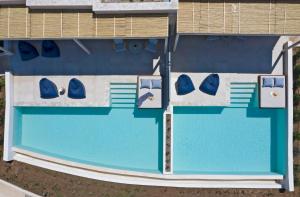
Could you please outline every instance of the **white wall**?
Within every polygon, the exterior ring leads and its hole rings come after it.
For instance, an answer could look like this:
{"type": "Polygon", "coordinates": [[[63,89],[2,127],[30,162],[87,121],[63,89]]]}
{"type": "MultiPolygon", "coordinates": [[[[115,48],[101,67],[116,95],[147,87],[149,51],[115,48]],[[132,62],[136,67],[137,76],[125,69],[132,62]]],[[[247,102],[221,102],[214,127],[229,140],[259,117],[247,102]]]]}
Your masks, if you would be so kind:
{"type": "Polygon", "coordinates": [[[13,75],[9,72],[5,72],[5,97],[6,101],[5,108],[5,116],[4,135],[4,139],[3,156],[3,160],[5,161],[9,161],[13,160],[13,158],[14,154],[12,150],[13,136],[13,116],[14,118],[13,111],[13,90],[14,86],[13,81],[13,75]]]}
{"type": "MultiPolygon", "coordinates": [[[[288,139],[287,146],[287,159],[286,157],[287,165],[287,174],[284,179],[283,183],[283,187],[288,190],[290,191],[294,191],[294,186],[293,165],[293,51],[294,50],[291,49],[284,51],[283,57],[284,65],[284,73],[287,79],[286,78],[287,90],[287,118],[287,141],[288,139]]],[[[286,49],[293,44],[289,41],[284,45],[283,49],[286,49]]]]}

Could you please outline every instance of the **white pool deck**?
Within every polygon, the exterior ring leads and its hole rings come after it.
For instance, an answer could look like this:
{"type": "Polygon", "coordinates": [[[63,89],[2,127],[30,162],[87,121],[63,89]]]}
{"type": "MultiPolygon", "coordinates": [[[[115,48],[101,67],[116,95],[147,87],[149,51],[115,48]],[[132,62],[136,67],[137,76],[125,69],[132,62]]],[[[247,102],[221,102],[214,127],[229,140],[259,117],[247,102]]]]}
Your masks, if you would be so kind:
{"type": "Polygon", "coordinates": [[[261,75],[283,75],[284,70],[283,63],[283,57],[281,53],[284,43],[288,42],[288,37],[276,37],[269,39],[263,39],[262,37],[248,38],[245,40],[239,40],[235,38],[224,38],[214,41],[207,40],[204,36],[200,37],[190,36],[181,38],[174,56],[173,61],[170,84],[171,94],[170,103],[175,106],[230,106],[230,83],[236,82],[245,83],[258,83],[258,77],[261,75]],[[201,83],[210,73],[218,73],[220,77],[220,83],[217,94],[213,96],[208,95],[199,91],[199,87],[201,83]],[[192,93],[183,96],[177,95],[175,83],[181,74],[186,74],[192,78],[195,89],[192,93]],[[175,55],[180,52],[183,55],[175,55]]]}
{"type": "Polygon", "coordinates": [[[88,75],[82,76],[78,76],[73,76],[13,76],[14,84],[18,84],[14,86],[14,106],[54,106],[65,107],[69,106],[76,107],[110,107],[110,83],[137,83],[137,76],[98,76],[92,76],[88,75]],[[44,99],[40,98],[39,81],[44,77],[49,79],[55,83],[58,89],[63,88],[67,91],[65,94],[53,99],[44,99]],[[85,87],[86,91],[86,99],[72,99],[67,96],[68,86],[69,81],[73,78],[76,78],[82,81],[85,87]]]}

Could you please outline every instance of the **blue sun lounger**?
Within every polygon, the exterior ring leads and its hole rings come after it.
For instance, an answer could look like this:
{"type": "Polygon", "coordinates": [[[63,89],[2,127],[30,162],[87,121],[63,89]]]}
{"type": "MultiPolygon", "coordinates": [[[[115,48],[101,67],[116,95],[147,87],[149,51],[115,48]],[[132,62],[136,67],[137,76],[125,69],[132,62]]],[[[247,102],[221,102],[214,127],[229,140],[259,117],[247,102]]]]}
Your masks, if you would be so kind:
{"type": "Polygon", "coordinates": [[[58,46],[54,41],[50,40],[46,40],[42,41],[42,56],[44,57],[53,58],[60,57],[60,50],[58,46]]]}
{"type": "Polygon", "coordinates": [[[210,74],[209,76],[204,79],[199,88],[199,90],[207,94],[215,96],[217,92],[219,85],[220,81],[219,76],[218,74],[210,74]]]}
{"type": "Polygon", "coordinates": [[[34,46],[29,43],[25,41],[19,41],[18,44],[18,48],[20,55],[20,56],[23,61],[27,61],[35,58],[39,56],[39,54],[37,50],[34,46]]]}
{"type": "Polygon", "coordinates": [[[58,91],[56,86],[53,82],[46,78],[42,78],[39,83],[40,89],[40,97],[43,99],[52,99],[58,97],[58,91]]]}
{"type": "Polygon", "coordinates": [[[70,80],[68,90],[68,97],[74,99],[82,99],[86,98],[86,95],[85,88],[82,82],[79,80],[75,78],[74,78],[70,80]]]}
{"type": "Polygon", "coordinates": [[[193,83],[191,79],[188,75],[183,74],[179,76],[177,80],[176,85],[177,94],[180,95],[185,95],[190,93],[195,90],[193,83]]]}

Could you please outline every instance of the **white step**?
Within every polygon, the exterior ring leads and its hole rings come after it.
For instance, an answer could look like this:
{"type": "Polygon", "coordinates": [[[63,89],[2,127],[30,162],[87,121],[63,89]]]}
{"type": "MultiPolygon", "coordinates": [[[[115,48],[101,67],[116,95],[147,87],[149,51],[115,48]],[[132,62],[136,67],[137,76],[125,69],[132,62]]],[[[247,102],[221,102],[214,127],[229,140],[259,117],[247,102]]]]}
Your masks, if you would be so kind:
{"type": "Polygon", "coordinates": [[[119,104],[118,103],[110,105],[115,108],[134,108],[135,106],[135,104],[119,104]]]}
{"type": "Polygon", "coordinates": [[[135,99],[118,99],[112,98],[111,102],[114,104],[117,103],[121,103],[119,104],[123,103],[126,104],[124,103],[129,104],[131,104],[129,103],[134,104],[135,103],[135,99]]]}
{"type": "Polygon", "coordinates": [[[118,94],[127,94],[136,93],[136,89],[111,89],[111,93],[113,94],[117,93],[118,94]]]}
{"type": "Polygon", "coordinates": [[[237,98],[235,99],[231,99],[231,103],[249,103],[251,99],[247,98],[237,98]]]}
{"type": "Polygon", "coordinates": [[[231,88],[243,88],[241,89],[246,88],[255,88],[256,86],[256,84],[254,84],[248,83],[250,84],[244,83],[246,84],[240,83],[235,83],[237,84],[233,83],[231,84],[231,88]]]}
{"type": "Polygon", "coordinates": [[[114,84],[116,85],[111,84],[110,88],[113,89],[136,89],[137,86],[134,84],[126,84],[122,85],[114,84]]]}
{"type": "Polygon", "coordinates": [[[231,89],[231,93],[253,93],[254,91],[254,89],[231,89]]]}
{"type": "Polygon", "coordinates": [[[252,98],[252,94],[243,93],[239,94],[240,93],[233,93],[235,94],[231,94],[230,98],[231,96],[231,100],[233,98],[252,98]]]}
{"type": "Polygon", "coordinates": [[[131,99],[129,98],[135,99],[136,98],[136,94],[111,94],[111,98],[114,99],[119,99],[117,98],[126,99],[131,99]]]}
{"type": "Polygon", "coordinates": [[[234,103],[236,104],[231,104],[230,107],[235,108],[246,108],[250,105],[248,104],[234,103]]]}

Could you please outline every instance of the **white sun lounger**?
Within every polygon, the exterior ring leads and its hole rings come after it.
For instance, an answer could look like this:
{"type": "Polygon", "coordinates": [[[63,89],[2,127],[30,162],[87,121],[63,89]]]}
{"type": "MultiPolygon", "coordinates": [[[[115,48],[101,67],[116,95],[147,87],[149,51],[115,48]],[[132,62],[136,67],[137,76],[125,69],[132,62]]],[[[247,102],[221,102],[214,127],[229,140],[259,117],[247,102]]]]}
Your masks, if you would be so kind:
{"type": "Polygon", "coordinates": [[[263,108],[285,108],[286,106],[286,91],[285,76],[281,75],[261,75],[263,76],[259,76],[259,99],[260,107],[263,108]],[[263,79],[266,78],[283,78],[284,80],[284,86],[282,87],[263,87],[263,79]]]}
{"type": "Polygon", "coordinates": [[[138,79],[138,100],[137,102],[138,108],[162,108],[162,89],[151,89],[145,88],[141,89],[141,80],[144,79],[148,79],[152,80],[153,79],[157,79],[162,80],[161,76],[139,76],[138,79]]]}

